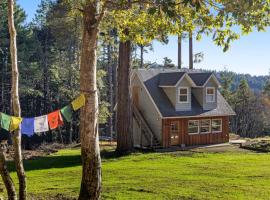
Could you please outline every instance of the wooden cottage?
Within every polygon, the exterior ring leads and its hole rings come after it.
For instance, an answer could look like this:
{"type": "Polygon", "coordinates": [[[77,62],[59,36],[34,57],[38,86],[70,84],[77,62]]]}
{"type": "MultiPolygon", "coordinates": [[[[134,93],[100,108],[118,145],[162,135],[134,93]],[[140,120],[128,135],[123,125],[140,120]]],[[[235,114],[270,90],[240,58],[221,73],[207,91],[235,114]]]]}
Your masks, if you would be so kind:
{"type": "Polygon", "coordinates": [[[171,146],[188,146],[212,144],[224,143],[229,141],[229,116],[235,115],[235,113],[220,93],[218,89],[221,85],[213,73],[207,73],[188,71],[188,72],[159,69],[139,69],[133,71],[131,80],[133,107],[133,131],[134,145],[137,147],[160,147],[167,148],[171,146]]]}

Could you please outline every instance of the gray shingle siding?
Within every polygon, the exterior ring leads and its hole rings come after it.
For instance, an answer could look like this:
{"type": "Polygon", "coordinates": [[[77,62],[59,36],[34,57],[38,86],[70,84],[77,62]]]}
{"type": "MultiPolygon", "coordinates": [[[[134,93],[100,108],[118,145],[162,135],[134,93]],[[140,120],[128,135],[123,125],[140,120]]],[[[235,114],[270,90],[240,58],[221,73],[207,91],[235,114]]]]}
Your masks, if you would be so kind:
{"type": "Polygon", "coordinates": [[[132,86],[138,86],[139,88],[139,102],[138,108],[141,112],[153,132],[160,142],[161,142],[161,137],[162,137],[160,133],[162,132],[162,121],[161,117],[159,113],[148,94],[147,93],[147,92],[141,83],[138,78],[142,78],[139,76],[135,75],[134,79],[132,81],[132,86]]]}

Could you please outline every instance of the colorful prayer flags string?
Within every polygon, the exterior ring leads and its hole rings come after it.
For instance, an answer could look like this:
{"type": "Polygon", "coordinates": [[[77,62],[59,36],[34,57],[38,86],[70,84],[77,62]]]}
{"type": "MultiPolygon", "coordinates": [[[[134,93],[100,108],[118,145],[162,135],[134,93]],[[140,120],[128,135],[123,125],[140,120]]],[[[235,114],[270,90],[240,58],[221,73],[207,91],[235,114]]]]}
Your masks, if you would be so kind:
{"type": "Polygon", "coordinates": [[[85,105],[86,100],[84,94],[82,94],[74,100],[71,104],[64,107],[60,110],[55,111],[46,115],[37,117],[29,118],[25,118],[10,116],[6,114],[0,112],[0,128],[2,128],[8,131],[12,132],[20,128],[21,128],[22,135],[23,134],[27,134],[25,135],[31,136],[35,133],[41,133],[46,132],[50,130],[53,130],[64,124],[64,118],[67,122],[71,122],[72,118],[72,115],[73,111],[77,111],[78,110],[85,105]]]}

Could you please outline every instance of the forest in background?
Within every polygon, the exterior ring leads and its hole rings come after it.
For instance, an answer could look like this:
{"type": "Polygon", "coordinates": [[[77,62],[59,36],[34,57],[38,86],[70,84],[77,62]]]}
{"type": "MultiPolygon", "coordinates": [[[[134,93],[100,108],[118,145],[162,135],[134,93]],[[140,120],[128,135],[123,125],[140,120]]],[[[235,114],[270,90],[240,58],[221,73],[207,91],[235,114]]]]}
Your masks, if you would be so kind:
{"type": "MultiPolygon", "coordinates": [[[[79,94],[79,64],[81,40],[81,24],[80,16],[70,14],[71,8],[66,4],[62,4],[49,0],[43,0],[39,8],[35,17],[31,23],[26,24],[26,15],[22,8],[16,6],[15,20],[18,36],[18,61],[20,73],[20,98],[23,117],[29,117],[43,115],[69,104],[71,100],[79,94]]],[[[221,90],[224,96],[235,110],[238,116],[231,119],[231,130],[242,136],[249,137],[256,137],[270,134],[269,115],[270,106],[269,99],[270,95],[269,76],[259,76],[241,75],[231,72],[216,72],[223,86],[221,90]]],[[[100,103],[100,108],[99,119],[101,134],[115,137],[114,134],[116,95],[116,73],[118,62],[118,47],[119,43],[117,34],[114,29],[108,29],[104,23],[99,37],[98,50],[98,61],[97,65],[98,71],[98,83],[100,103]]],[[[10,64],[9,36],[7,18],[5,15],[1,15],[0,24],[0,111],[8,114],[11,113],[10,92],[11,77],[10,64]]],[[[49,143],[56,142],[67,144],[75,142],[79,142],[79,114],[75,113],[71,123],[66,123],[61,129],[44,134],[39,136],[35,135],[30,138],[23,136],[23,148],[34,148],[45,142],[49,143]]],[[[132,44],[132,66],[135,68],[144,67],[148,67],[149,63],[143,59],[143,55],[148,47],[132,44]]],[[[0,13],[7,13],[7,8],[5,3],[1,1],[0,6],[0,13]]],[[[8,138],[9,134],[1,130],[0,138],[8,138]]],[[[166,38],[162,41],[166,44],[166,38]]]]}

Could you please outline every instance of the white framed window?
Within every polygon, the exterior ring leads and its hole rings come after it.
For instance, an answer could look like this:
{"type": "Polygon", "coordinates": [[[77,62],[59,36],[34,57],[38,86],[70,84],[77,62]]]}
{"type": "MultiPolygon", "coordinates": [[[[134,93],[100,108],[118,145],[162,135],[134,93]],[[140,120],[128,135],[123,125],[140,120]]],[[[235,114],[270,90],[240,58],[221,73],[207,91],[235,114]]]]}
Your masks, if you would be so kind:
{"type": "Polygon", "coordinates": [[[195,134],[199,134],[199,120],[189,120],[188,123],[188,134],[191,135],[195,134]]]}
{"type": "Polygon", "coordinates": [[[200,133],[205,134],[206,133],[210,133],[211,131],[211,120],[209,119],[204,119],[206,120],[201,120],[200,123],[200,133]]]}
{"type": "Polygon", "coordinates": [[[206,90],[206,102],[211,103],[211,102],[215,102],[215,87],[207,87],[206,90]]]}
{"type": "Polygon", "coordinates": [[[188,103],[188,94],[189,88],[187,87],[180,87],[178,90],[179,97],[178,98],[179,103],[188,103]]]}
{"type": "Polygon", "coordinates": [[[212,133],[217,133],[222,132],[222,119],[212,119],[212,133]]]}

